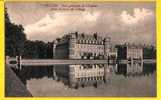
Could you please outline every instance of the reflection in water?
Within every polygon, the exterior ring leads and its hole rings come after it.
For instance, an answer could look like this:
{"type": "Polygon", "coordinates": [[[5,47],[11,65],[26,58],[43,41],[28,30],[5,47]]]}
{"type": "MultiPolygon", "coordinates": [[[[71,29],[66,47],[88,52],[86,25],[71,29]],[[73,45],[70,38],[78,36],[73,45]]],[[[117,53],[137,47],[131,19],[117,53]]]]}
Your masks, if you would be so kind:
{"type": "MultiPolygon", "coordinates": [[[[131,75],[139,75],[152,74],[155,70],[156,72],[156,64],[149,64],[143,63],[145,64],[136,63],[132,64],[129,63],[125,64],[120,64],[110,65],[108,66],[113,67],[114,74],[118,75],[122,75],[126,76],[131,75]]],[[[46,66],[44,69],[44,66],[40,67],[36,67],[28,66],[26,67],[22,67],[22,70],[20,71],[13,69],[15,73],[19,76],[23,83],[26,84],[26,81],[31,79],[34,78],[39,79],[45,77],[47,77],[52,78],[53,76],[53,66],[46,66]]]]}
{"type": "Polygon", "coordinates": [[[34,67],[36,66],[32,67],[34,66],[29,66],[25,67],[23,66],[21,70],[19,70],[13,69],[13,70],[16,74],[19,78],[20,76],[21,81],[25,84],[26,84],[26,81],[31,79],[34,78],[39,79],[44,77],[44,76],[48,77],[52,77],[53,75],[52,68],[54,67],[50,66],[40,66],[34,67]]]}
{"type": "Polygon", "coordinates": [[[154,64],[150,64],[142,63],[144,64],[138,63],[134,63],[132,64],[129,63],[125,64],[118,64],[117,68],[115,68],[115,73],[117,74],[121,74],[126,76],[129,75],[139,75],[152,74],[155,70],[156,72],[156,64],[152,63],[154,64]]]}
{"type": "Polygon", "coordinates": [[[144,63],[143,68],[143,72],[141,73],[146,74],[150,74],[154,72],[155,70],[156,72],[156,63],[150,64],[148,64],[144,63]]]}

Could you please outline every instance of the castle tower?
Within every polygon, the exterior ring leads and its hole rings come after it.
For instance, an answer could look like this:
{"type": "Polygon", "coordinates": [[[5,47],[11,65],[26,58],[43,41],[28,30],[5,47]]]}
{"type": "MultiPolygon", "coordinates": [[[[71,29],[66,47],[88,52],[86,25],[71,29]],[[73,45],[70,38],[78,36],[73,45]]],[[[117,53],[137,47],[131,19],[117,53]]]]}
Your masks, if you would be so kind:
{"type": "Polygon", "coordinates": [[[75,57],[75,51],[76,39],[76,35],[73,33],[71,33],[69,39],[69,59],[74,59],[75,57]]]}

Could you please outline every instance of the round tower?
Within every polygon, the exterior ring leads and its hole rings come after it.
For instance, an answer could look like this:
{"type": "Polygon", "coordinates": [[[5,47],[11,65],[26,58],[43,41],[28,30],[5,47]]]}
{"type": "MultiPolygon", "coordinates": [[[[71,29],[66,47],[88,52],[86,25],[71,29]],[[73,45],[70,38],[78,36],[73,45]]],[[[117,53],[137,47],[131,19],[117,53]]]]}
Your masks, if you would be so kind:
{"type": "Polygon", "coordinates": [[[71,32],[69,39],[69,59],[74,59],[75,57],[75,52],[76,38],[76,34],[72,33],[71,32]]]}

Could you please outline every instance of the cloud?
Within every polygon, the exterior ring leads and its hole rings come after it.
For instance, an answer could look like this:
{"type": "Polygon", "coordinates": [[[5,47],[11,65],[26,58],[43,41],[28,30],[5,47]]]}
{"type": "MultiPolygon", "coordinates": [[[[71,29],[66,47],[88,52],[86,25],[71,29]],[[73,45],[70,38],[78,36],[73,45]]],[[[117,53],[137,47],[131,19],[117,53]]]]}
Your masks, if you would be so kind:
{"type": "Polygon", "coordinates": [[[127,11],[123,11],[121,15],[122,21],[127,24],[136,24],[140,21],[144,20],[145,17],[148,17],[152,15],[153,14],[152,11],[151,11],[147,9],[143,9],[145,8],[141,9],[135,8],[134,10],[134,14],[132,15],[128,14],[128,12],[127,11]]]}
{"type": "Polygon", "coordinates": [[[66,12],[68,13],[60,13],[48,14],[43,18],[38,21],[38,22],[31,24],[30,24],[25,27],[25,33],[27,33],[28,38],[32,40],[38,40],[36,39],[47,41],[51,41],[58,37],[60,37],[66,32],[68,32],[80,30],[80,31],[87,27],[89,27],[88,28],[94,24],[97,19],[97,18],[99,15],[99,13],[88,13],[90,12],[76,13],[74,14],[70,12],[66,12]]]}
{"type": "Polygon", "coordinates": [[[155,43],[155,14],[153,10],[142,8],[133,8],[133,13],[129,13],[129,12],[125,10],[120,13],[117,13],[111,10],[104,9],[94,10],[96,11],[72,12],[59,12],[49,13],[44,17],[38,21],[32,24],[28,24],[25,28],[25,32],[27,35],[28,39],[35,40],[52,41],[58,37],[62,37],[65,33],[77,31],[82,32],[89,34],[96,32],[97,32],[101,35],[105,36],[109,36],[111,37],[113,42],[118,43],[129,42],[134,43],[132,42],[139,43],[155,43]]]}

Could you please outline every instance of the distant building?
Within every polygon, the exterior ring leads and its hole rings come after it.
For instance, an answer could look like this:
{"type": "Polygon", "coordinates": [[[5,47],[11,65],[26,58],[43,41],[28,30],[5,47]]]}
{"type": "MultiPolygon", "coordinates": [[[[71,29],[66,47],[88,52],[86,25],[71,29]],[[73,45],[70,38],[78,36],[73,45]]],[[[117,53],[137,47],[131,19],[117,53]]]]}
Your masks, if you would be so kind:
{"type": "Polygon", "coordinates": [[[143,59],[143,47],[142,46],[132,45],[126,44],[128,45],[122,45],[116,46],[117,49],[118,59],[128,59],[126,60],[135,59],[143,59]]]}
{"type": "MultiPolygon", "coordinates": [[[[110,38],[105,38],[101,37],[96,34],[91,35],[81,34],[77,33],[72,33],[68,34],[63,37],[59,39],[55,42],[53,50],[55,59],[108,59],[109,54],[110,50],[110,38]]],[[[56,74],[59,78],[66,78],[69,83],[70,86],[72,87],[76,87],[82,85],[82,86],[90,84],[95,84],[95,85],[99,83],[106,82],[109,78],[110,74],[110,70],[109,69],[108,64],[89,64],[87,65],[73,65],[55,66],[55,70],[56,74]]]]}
{"type": "Polygon", "coordinates": [[[133,74],[140,73],[143,71],[143,47],[141,46],[126,44],[128,45],[122,45],[116,46],[118,55],[118,59],[121,60],[126,60],[127,62],[128,63],[120,64],[119,63],[119,67],[117,69],[117,73],[129,75],[133,74]]]}

